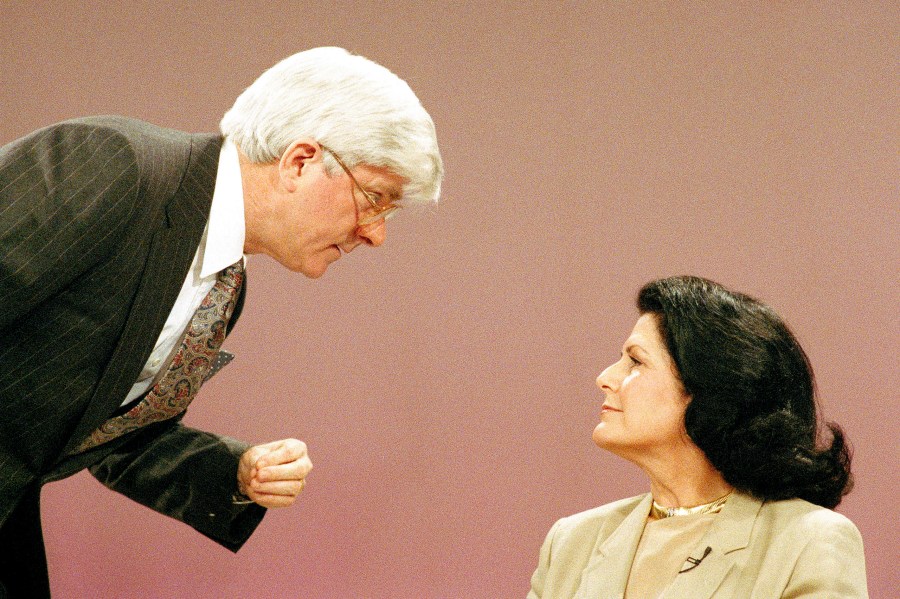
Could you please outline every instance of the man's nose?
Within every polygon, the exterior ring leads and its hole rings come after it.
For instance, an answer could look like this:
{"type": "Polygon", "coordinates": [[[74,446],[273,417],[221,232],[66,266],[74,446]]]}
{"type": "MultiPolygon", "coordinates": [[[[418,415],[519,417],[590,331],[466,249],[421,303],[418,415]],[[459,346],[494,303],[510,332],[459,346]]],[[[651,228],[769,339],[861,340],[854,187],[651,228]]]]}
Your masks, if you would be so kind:
{"type": "Polygon", "coordinates": [[[358,228],[357,232],[357,236],[362,242],[375,247],[381,246],[385,239],[386,233],[386,227],[384,219],[368,225],[358,228]]]}

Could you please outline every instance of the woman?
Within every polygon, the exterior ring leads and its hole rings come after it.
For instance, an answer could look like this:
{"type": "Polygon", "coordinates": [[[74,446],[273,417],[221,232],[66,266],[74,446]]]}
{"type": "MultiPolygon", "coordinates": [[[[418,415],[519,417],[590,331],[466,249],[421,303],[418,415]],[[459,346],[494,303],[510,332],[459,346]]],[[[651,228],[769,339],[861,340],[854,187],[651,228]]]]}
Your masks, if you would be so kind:
{"type": "Polygon", "coordinates": [[[637,464],[650,478],[649,494],[619,501],[560,520],[551,529],[543,545],[528,598],[680,598],[867,597],[862,539],[854,524],[831,510],[851,488],[850,452],[840,427],[830,423],[831,444],[818,444],[813,376],[807,357],[785,323],[770,308],[752,298],[698,277],[674,277],[649,283],[640,291],[637,303],[641,315],[623,347],[621,358],[602,372],[596,381],[604,395],[600,418],[592,437],[597,445],[637,464]]]}

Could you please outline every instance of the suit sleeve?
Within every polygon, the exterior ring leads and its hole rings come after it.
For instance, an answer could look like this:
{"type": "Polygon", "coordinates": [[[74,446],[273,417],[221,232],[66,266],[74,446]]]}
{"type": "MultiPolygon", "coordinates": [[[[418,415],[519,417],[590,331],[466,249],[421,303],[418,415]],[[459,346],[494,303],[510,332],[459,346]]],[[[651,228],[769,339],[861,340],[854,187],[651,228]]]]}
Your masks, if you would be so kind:
{"type": "Polygon", "coordinates": [[[64,123],[46,128],[0,148],[0,305],[0,335],[9,326],[70,284],[74,278],[105,257],[122,240],[124,228],[131,216],[138,193],[139,170],[134,152],[126,138],[112,130],[76,123],[64,123]]]}
{"type": "Polygon", "coordinates": [[[550,567],[553,541],[561,522],[561,519],[552,526],[545,539],[540,550],[539,556],[538,565],[531,579],[531,589],[527,596],[527,599],[541,599],[543,596],[547,573],[550,567]]]}
{"type": "Polygon", "coordinates": [[[830,512],[828,520],[813,523],[808,529],[809,539],[799,556],[787,585],[781,596],[785,599],[841,599],[868,598],[864,553],[861,535],[855,525],[845,517],[830,512]]]}
{"type": "Polygon", "coordinates": [[[236,552],[250,536],[262,520],[266,510],[257,504],[234,505],[232,499],[237,487],[236,476],[239,458],[249,446],[233,439],[166,422],[149,426],[135,434],[134,438],[90,468],[90,472],[104,485],[158,512],[184,522],[209,538],[236,552]]]}

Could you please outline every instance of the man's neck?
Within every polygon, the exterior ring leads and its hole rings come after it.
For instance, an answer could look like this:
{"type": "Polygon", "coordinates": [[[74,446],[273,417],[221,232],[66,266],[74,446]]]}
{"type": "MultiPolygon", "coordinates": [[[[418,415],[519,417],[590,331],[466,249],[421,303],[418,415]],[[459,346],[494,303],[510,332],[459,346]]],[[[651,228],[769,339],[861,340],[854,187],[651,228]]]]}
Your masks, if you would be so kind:
{"type": "Polygon", "coordinates": [[[277,164],[271,163],[253,163],[238,147],[238,152],[244,200],[244,211],[246,231],[244,247],[244,254],[253,254],[261,252],[263,245],[262,241],[265,237],[270,190],[274,188],[272,179],[277,176],[277,164]]]}

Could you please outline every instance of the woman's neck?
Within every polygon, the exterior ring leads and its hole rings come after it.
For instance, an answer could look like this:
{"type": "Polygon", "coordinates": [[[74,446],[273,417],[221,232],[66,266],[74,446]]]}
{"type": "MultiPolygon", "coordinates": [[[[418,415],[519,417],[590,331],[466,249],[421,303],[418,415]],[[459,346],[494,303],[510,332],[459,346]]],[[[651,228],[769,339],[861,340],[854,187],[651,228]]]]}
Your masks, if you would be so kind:
{"type": "Polygon", "coordinates": [[[733,488],[713,466],[699,448],[694,447],[695,451],[691,451],[675,457],[666,457],[655,460],[649,460],[639,465],[650,478],[652,496],[658,504],[665,507],[691,507],[711,502],[731,492],[733,488]]]}

